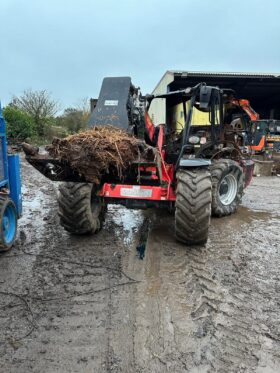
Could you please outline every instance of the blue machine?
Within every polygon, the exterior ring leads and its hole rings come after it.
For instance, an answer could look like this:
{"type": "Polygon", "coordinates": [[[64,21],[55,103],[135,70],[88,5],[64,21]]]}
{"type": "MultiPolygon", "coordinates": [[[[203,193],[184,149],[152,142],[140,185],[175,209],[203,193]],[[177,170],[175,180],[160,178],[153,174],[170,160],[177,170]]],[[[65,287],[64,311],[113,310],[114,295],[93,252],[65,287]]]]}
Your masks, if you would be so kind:
{"type": "Polygon", "coordinates": [[[15,240],[17,232],[17,221],[20,217],[22,213],[21,183],[20,178],[19,154],[7,154],[7,149],[6,128],[4,119],[2,114],[1,105],[0,108],[0,251],[6,251],[11,248],[15,240]]]}

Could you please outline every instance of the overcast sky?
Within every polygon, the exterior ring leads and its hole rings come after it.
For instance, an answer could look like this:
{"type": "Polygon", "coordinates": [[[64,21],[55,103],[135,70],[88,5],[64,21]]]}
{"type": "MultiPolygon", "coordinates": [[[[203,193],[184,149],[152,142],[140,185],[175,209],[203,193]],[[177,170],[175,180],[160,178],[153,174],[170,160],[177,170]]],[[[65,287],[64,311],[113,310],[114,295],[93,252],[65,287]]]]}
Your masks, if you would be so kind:
{"type": "Polygon", "coordinates": [[[6,105],[13,94],[18,95],[25,89],[46,89],[61,102],[62,107],[74,105],[85,97],[97,97],[104,76],[131,76],[134,84],[141,87],[143,93],[150,93],[166,70],[246,71],[255,72],[280,72],[280,0],[236,0],[230,1],[218,0],[62,0],[0,0],[0,64],[1,68],[0,83],[0,100],[6,105]]]}

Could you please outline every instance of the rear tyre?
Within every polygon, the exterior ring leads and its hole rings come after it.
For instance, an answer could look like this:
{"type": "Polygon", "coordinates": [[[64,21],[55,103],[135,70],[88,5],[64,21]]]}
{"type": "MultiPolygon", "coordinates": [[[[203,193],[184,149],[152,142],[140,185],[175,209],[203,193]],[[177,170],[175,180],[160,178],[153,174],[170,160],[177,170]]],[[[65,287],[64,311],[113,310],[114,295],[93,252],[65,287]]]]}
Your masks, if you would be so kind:
{"type": "Polygon", "coordinates": [[[210,223],[211,209],[211,176],[209,171],[204,168],[191,169],[193,170],[182,169],[177,172],[177,185],[175,211],[175,238],[179,241],[189,245],[197,245],[206,244],[208,237],[208,231],[210,223]]]}
{"type": "Polygon", "coordinates": [[[0,252],[7,251],[12,247],[16,238],[17,230],[17,213],[16,208],[14,202],[10,198],[6,197],[0,197],[0,252]]]}
{"type": "Polygon", "coordinates": [[[238,163],[230,159],[221,159],[214,162],[210,167],[211,174],[212,180],[212,215],[217,217],[221,217],[229,215],[235,212],[242,199],[244,188],[244,176],[242,168],[240,167],[238,163]]]}
{"type": "Polygon", "coordinates": [[[59,195],[58,199],[60,223],[66,231],[72,234],[80,235],[97,233],[101,228],[104,219],[105,211],[105,207],[95,196],[95,191],[92,184],[82,183],[73,183],[69,182],[61,185],[59,189],[59,195]]]}

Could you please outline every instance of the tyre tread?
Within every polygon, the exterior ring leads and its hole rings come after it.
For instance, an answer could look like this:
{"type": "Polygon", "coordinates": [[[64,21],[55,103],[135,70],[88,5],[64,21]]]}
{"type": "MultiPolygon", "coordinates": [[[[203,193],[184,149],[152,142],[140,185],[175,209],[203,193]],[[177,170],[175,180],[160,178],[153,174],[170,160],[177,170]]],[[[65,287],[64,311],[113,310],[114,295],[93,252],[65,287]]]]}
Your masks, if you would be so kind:
{"type": "Polygon", "coordinates": [[[189,245],[197,245],[206,243],[208,236],[208,231],[210,223],[211,209],[211,177],[208,169],[194,169],[190,170],[180,169],[177,174],[177,184],[175,218],[175,235],[178,240],[189,245]]]}
{"type": "Polygon", "coordinates": [[[60,186],[58,200],[59,209],[58,214],[60,218],[60,223],[67,232],[78,235],[97,233],[101,226],[103,218],[103,210],[102,206],[98,214],[92,212],[91,205],[92,188],[93,188],[92,184],[84,183],[70,183],[65,183],[60,186]]]}

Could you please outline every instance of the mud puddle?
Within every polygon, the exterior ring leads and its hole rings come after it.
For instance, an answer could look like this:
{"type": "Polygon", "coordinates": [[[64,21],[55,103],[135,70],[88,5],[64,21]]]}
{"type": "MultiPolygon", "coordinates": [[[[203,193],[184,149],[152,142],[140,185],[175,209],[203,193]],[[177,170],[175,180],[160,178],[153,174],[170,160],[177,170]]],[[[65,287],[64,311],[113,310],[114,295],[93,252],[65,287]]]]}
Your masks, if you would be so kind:
{"type": "Polygon", "coordinates": [[[145,212],[138,210],[132,210],[122,207],[114,205],[108,205],[108,214],[112,217],[112,221],[110,220],[106,224],[114,224],[114,228],[117,236],[121,236],[122,241],[126,246],[130,246],[135,239],[135,235],[139,229],[139,227],[143,224],[145,217],[145,212]]]}

